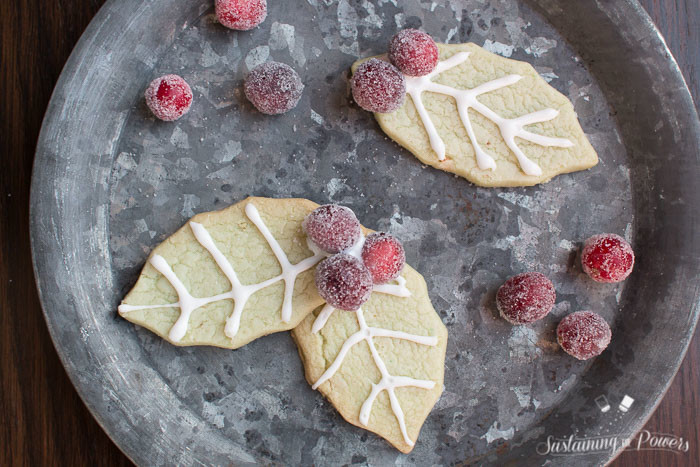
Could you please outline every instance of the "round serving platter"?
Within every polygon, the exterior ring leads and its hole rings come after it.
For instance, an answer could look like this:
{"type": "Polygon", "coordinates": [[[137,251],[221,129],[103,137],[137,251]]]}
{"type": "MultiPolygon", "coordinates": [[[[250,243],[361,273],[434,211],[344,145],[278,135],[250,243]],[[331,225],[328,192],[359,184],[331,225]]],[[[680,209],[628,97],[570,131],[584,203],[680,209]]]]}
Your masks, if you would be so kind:
{"type": "MultiPolygon", "coordinates": [[[[663,395],[681,361],[698,319],[700,243],[698,231],[700,123],[680,72],[650,20],[636,2],[571,2],[566,0],[492,1],[270,1],[267,21],[251,32],[233,32],[216,24],[211,1],[111,0],[99,11],[74,50],[56,86],[39,139],[32,183],[31,228],[36,277],[46,319],[60,357],[83,400],[116,444],[138,465],[263,462],[298,464],[407,463],[423,465],[468,462],[488,464],[561,462],[547,446],[548,438],[630,436],[640,429],[663,395]],[[409,263],[425,276],[433,303],[449,330],[444,393],[425,424],[414,451],[404,456],[379,438],[344,422],[332,407],[305,382],[297,352],[288,333],[274,334],[234,351],[201,347],[177,348],[117,317],[116,307],[135,280],[150,250],[196,213],[223,208],[250,195],[306,198],[349,205],[366,226],[389,231],[403,239],[409,263]],[[385,52],[390,35],[404,27],[421,27],[440,42],[474,42],[500,54],[527,61],[573,102],[583,127],[600,156],[600,164],[589,171],[559,176],[543,186],[487,190],[423,165],[383,135],[373,118],[350,101],[347,82],[349,66],[356,58],[385,52]],[[513,327],[497,317],[493,299],[496,289],[508,275],[534,269],[548,274],[558,290],[557,306],[547,318],[530,327],[513,327]],[[272,118],[256,112],[242,95],[241,81],[252,67],[269,59],[288,63],[299,72],[307,88],[297,109],[272,118]],[[635,246],[637,261],[633,275],[621,285],[596,285],[581,272],[576,254],[583,238],[605,230],[625,235],[635,246]],[[557,349],[553,329],[564,315],[583,308],[600,312],[613,327],[613,343],[603,355],[589,362],[578,362],[557,349]],[[150,80],[164,73],[182,74],[195,91],[192,111],[176,123],[157,122],[148,112],[141,96],[150,80]],[[626,411],[617,408],[626,395],[626,411]]],[[[620,445],[567,458],[567,466],[606,462],[619,453],[620,445]]]]}

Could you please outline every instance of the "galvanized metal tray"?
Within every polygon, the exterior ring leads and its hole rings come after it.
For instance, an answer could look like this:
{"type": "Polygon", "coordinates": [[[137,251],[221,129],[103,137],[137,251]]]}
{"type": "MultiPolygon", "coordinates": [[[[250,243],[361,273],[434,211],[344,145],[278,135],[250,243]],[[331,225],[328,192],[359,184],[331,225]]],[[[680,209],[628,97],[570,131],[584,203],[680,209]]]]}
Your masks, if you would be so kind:
{"type": "MultiPolygon", "coordinates": [[[[562,462],[545,449],[547,437],[632,435],[653,411],[678,367],[698,319],[700,242],[697,231],[700,129],[695,109],[678,69],[658,33],[638,3],[553,0],[317,1],[270,2],[268,19],[255,31],[236,33],[216,24],[211,1],[111,0],[96,16],[65,66],[48,109],[37,148],[32,187],[32,241],[37,282],[48,326],[62,360],[84,402],[118,446],[141,465],[277,462],[286,464],[405,463],[424,465],[469,462],[488,464],[562,462]],[[350,205],[365,225],[397,234],[405,243],[409,262],[426,276],[433,303],[450,331],[444,394],[426,422],[414,452],[403,456],[377,437],[348,424],[304,381],[301,364],[288,333],[271,335],[236,351],[208,348],[177,348],[117,317],[116,306],[133,283],[149,251],[195,213],[221,208],[250,195],[307,198],[350,205]],[[474,42],[502,54],[528,61],[571,100],[602,162],[590,171],[560,176],[542,186],[518,189],[484,189],[423,165],[384,136],[371,116],[350,102],[347,83],[349,65],[358,57],[385,52],[389,36],[402,27],[421,27],[442,42],[474,42]],[[544,321],[528,327],[512,327],[496,316],[493,294],[507,276],[534,268],[553,278],[559,297],[554,311],[544,321]],[[307,87],[299,107],[284,116],[262,116],[242,97],[241,82],[249,69],[268,58],[286,62],[299,71],[307,87]],[[594,284],[581,273],[576,252],[583,238],[605,230],[627,235],[637,250],[637,264],[631,278],[618,286],[594,284]],[[577,362],[557,349],[553,330],[563,315],[579,309],[596,309],[612,324],[614,338],[609,350],[591,362],[577,362]],[[183,75],[195,94],[192,112],[174,124],[153,120],[141,98],[150,79],[169,71],[183,75]],[[626,394],[635,401],[625,413],[616,408],[626,394]],[[613,408],[600,410],[601,395],[613,408]]],[[[566,459],[568,465],[606,462],[620,450],[619,446],[566,459]]]]}

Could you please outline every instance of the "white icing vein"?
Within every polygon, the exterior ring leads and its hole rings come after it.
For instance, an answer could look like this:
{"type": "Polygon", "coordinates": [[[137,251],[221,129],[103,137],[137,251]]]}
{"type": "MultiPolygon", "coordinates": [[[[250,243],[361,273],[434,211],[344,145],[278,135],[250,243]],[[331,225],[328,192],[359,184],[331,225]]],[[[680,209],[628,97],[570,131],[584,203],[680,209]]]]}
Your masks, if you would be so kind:
{"type": "MultiPolygon", "coordinates": [[[[373,337],[385,337],[411,341],[421,345],[436,346],[438,341],[437,336],[425,336],[415,335],[403,332],[368,326],[365,320],[361,307],[356,313],[360,329],[349,337],[343,344],[334,361],[325,371],[311,388],[316,389],[322,384],[332,378],[341,366],[346,356],[352,347],[363,340],[367,342],[374,361],[382,376],[378,383],[373,383],[371,392],[361,407],[359,419],[363,425],[367,426],[374,401],[381,392],[387,390],[393,412],[398,422],[404,441],[412,447],[414,443],[408,436],[405,423],[404,415],[395,393],[396,388],[409,386],[427,389],[431,389],[435,386],[435,382],[428,380],[420,380],[408,377],[391,375],[377,350],[373,341],[373,337]]],[[[326,321],[333,311],[332,307],[326,318],[326,321]]],[[[327,305],[321,313],[319,317],[326,311],[327,305]]],[[[320,325],[319,329],[324,326],[320,325]]]]}
{"type": "MultiPolygon", "coordinates": [[[[392,295],[399,297],[407,297],[411,295],[411,293],[405,285],[407,280],[400,276],[396,280],[397,284],[381,284],[373,286],[373,291],[376,292],[392,295]]],[[[322,329],[332,314],[336,309],[327,303],[313,322],[312,329],[312,333],[316,333],[322,329]]]]}
{"type": "Polygon", "coordinates": [[[137,310],[172,307],[180,309],[180,315],[168,333],[171,341],[178,342],[184,337],[187,331],[190,317],[193,311],[210,303],[229,299],[234,301],[234,310],[227,319],[224,332],[230,338],[234,338],[239,329],[242,312],[248,300],[254,293],[279,281],[284,281],[285,287],[281,316],[282,322],[289,322],[292,315],[292,300],[295,281],[298,275],[316,265],[325,256],[318,253],[301,261],[295,265],[291,264],[286,255],[263,221],[256,207],[250,201],[245,208],[246,215],[262,234],[280,264],[282,271],[280,275],[256,284],[243,285],[238,278],[232,265],[216,245],[210,234],[202,224],[191,222],[189,224],[197,241],[210,253],[220,269],[231,284],[231,291],[213,296],[201,298],[193,297],[163,257],[156,254],[150,260],[151,265],[168,280],[178,295],[178,303],[139,306],[123,304],[119,306],[119,313],[125,313],[137,310]]]}
{"type": "Polygon", "coordinates": [[[555,109],[549,108],[511,119],[501,117],[476,98],[482,94],[509,86],[523,78],[519,75],[508,75],[488,82],[471,89],[463,90],[432,82],[434,77],[468,60],[469,52],[460,52],[444,60],[440,61],[433,72],[421,77],[406,76],[406,92],[410,95],[427,133],[432,147],[440,161],[445,160],[446,147],[443,140],[439,135],[424,105],[421,96],[425,91],[448,95],[455,99],[459,114],[475,152],[478,167],[483,170],[492,170],[496,168],[495,160],[482,148],[477,139],[469,115],[469,108],[473,109],[497,125],[507,146],[515,155],[522,170],[528,175],[538,176],[542,174],[541,168],[524,154],[516,142],[517,137],[545,147],[571,147],[575,145],[568,139],[543,136],[525,130],[524,126],[553,120],[560,113],[555,109]]]}
{"type": "Polygon", "coordinates": [[[312,328],[312,333],[318,333],[325,325],[328,320],[335,310],[333,306],[326,304],[321,311],[314,321],[312,328]]]}
{"type": "Polygon", "coordinates": [[[399,297],[407,297],[411,295],[411,293],[406,286],[406,279],[400,276],[396,280],[396,284],[390,284],[390,283],[374,285],[373,291],[393,295],[399,297]]]}

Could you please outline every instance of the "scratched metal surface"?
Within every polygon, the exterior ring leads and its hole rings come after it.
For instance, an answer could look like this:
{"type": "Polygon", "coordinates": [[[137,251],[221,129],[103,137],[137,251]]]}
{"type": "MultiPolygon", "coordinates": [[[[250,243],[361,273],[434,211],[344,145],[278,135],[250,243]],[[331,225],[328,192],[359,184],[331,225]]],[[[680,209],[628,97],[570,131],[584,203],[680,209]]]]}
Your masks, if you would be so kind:
{"type": "MultiPolygon", "coordinates": [[[[680,75],[643,11],[633,2],[500,1],[362,2],[312,0],[269,3],[269,17],[257,30],[238,34],[216,25],[210,2],[136,1],[109,2],[93,21],[66,66],[48,110],[37,151],[32,194],[32,235],[37,280],[49,328],[71,378],[96,418],[131,459],[144,465],[269,461],[284,463],[393,463],[444,464],[463,460],[488,464],[513,460],[543,463],[557,459],[536,452],[548,435],[633,433],[649,415],[675,371],[697,320],[699,250],[697,229],[698,120],[680,75]],[[334,409],[306,384],[294,345],[287,333],[268,336],[238,350],[175,347],[117,317],[116,306],[134,282],[149,251],[195,213],[222,208],[249,195],[306,198],[351,206],[365,225],[397,234],[406,246],[408,261],[426,277],[434,306],[449,329],[445,392],[426,422],[414,452],[403,456],[377,437],[344,422],[334,409]],[[371,116],[350,102],[347,83],[348,66],[358,57],[385,52],[388,38],[402,27],[421,27],[442,42],[474,42],[505,56],[528,61],[573,102],[585,131],[602,158],[598,166],[586,172],[560,176],[542,186],[519,189],[484,189],[423,165],[385,137],[371,116]],[[508,275],[534,268],[551,276],[558,291],[557,305],[551,315],[531,327],[512,327],[497,317],[493,301],[496,289],[508,275]],[[257,113],[242,95],[241,83],[248,70],[269,58],[287,63],[299,71],[307,87],[298,108],[284,116],[270,117],[257,113]],[[597,285],[586,279],[577,263],[577,249],[586,236],[603,231],[619,232],[633,242],[639,255],[635,274],[622,285],[597,285]],[[613,325],[612,348],[589,364],[576,361],[558,351],[553,330],[562,316],[579,309],[596,309],[613,325]],[[153,120],[140,97],[149,80],[168,71],[182,74],[194,89],[194,104],[189,114],[174,124],[153,120]],[[592,400],[604,393],[614,406],[627,393],[637,400],[628,413],[601,413],[592,400]]],[[[614,451],[569,459],[571,464],[609,461],[614,451]]]]}

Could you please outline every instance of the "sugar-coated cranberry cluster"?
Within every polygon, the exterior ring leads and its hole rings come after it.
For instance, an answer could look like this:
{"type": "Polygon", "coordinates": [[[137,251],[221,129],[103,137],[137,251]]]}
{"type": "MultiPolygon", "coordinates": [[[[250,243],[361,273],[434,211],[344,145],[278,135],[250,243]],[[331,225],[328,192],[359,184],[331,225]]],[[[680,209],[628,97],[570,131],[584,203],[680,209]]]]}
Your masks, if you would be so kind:
{"type": "Polygon", "coordinates": [[[437,65],[439,53],[436,43],[427,33],[414,29],[405,29],[394,35],[390,41],[388,57],[391,63],[375,58],[363,62],[354,73],[351,82],[351,86],[353,97],[357,104],[365,110],[378,113],[388,113],[399,109],[404,104],[406,89],[406,81],[405,76],[423,76],[432,72],[437,65]]]}
{"type": "MultiPolygon", "coordinates": [[[[405,29],[394,35],[389,44],[389,61],[371,59],[361,64],[352,77],[351,86],[353,97],[360,107],[373,112],[386,113],[399,109],[405,101],[406,87],[406,76],[423,76],[432,72],[437,65],[439,53],[436,43],[427,33],[414,29],[405,29]]],[[[254,68],[245,79],[244,92],[249,101],[262,113],[272,115],[284,113],[295,107],[301,98],[304,86],[298,73],[286,64],[270,61],[254,68]]],[[[165,121],[173,121],[187,113],[192,103],[192,91],[184,79],[176,75],[165,75],[154,80],[146,92],[146,101],[154,116],[165,121]]],[[[267,0],[215,0],[215,10],[219,22],[227,28],[244,31],[252,29],[264,21],[267,15],[267,0]]]]}
{"type": "Polygon", "coordinates": [[[302,225],[310,241],[315,247],[331,256],[321,262],[316,269],[315,282],[320,296],[333,307],[354,312],[370,298],[374,285],[388,282],[398,277],[405,264],[405,252],[399,240],[386,232],[377,232],[369,234],[364,240],[360,250],[359,245],[363,238],[360,223],[351,209],[337,205],[325,205],[316,209],[307,216],[302,225]]]}
{"type": "MultiPolygon", "coordinates": [[[[502,317],[511,323],[517,325],[532,323],[546,316],[553,308],[556,298],[554,286],[546,276],[537,272],[527,272],[509,278],[499,289],[496,296],[497,307],[502,317]]],[[[619,282],[627,278],[631,272],[634,264],[634,254],[630,245],[620,236],[613,234],[599,234],[585,240],[581,258],[583,271],[596,282],[619,282]]],[[[611,331],[609,325],[600,315],[590,311],[579,311],[566,316],[557,326],[557,339],[561,347],[569,354],[580,360],[585,360],[601,354],[611,341],[611,331]]]]}
{"type": "MultiPolygon", "coordinates": [[[[270,115],[279,114],[289,111],[297,105],[301,97],[304,86],[298,73],[286,64],[270,61],[255,67],[246,78],[244,85],[244,92],[249,101],[262,113],[270,115]]],[[[193,97],[190,87],[181,76],[170,74],[157,78],[151,82],[145,93],[146,102],[155,117],[165,121],[175,121],[188,112],[192,103],[193,97]]],[[[222,25],[231,29],[243,31],[253,29],[265,20],[267,13],[267,0],[216,0],[215,9],[217,18],[222,25]]]]}

